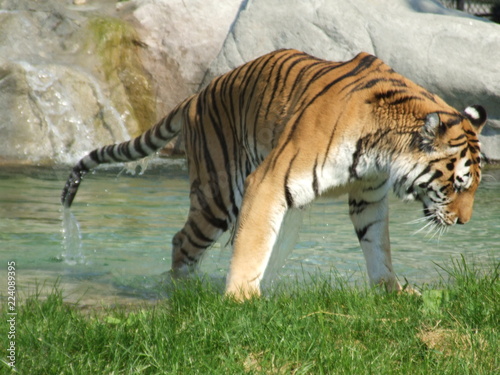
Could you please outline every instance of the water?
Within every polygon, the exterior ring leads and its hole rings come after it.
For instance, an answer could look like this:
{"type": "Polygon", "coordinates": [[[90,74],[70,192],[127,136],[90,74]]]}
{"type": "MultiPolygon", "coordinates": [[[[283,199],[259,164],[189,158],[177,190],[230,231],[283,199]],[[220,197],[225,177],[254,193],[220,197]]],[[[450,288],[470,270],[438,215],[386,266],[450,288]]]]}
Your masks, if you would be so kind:
{"type": "MultiPolygon", "coordinates": [[[[142,176],[130,176],[119,169],[101,170],[86,177],[70,212],[61,209],[59,196],[70,169],[34,169],[0,170],[0,280],[7,280],[7,261],[16,260],[17,291],[24,295],[32,293],[37,289],[42,294],[51,289],[56,281],[60,284],[67,299],[85,304],[124,302],[165,298],[163,273],[170,268],[170,242],[172,237],[182,226],[188,211],[188,185],[186,168],[183,161],[177,160],[160,167],[150,168],[142,176]]],[[[478,191],[473,219],[466,226],[455,226],[438,239],[424,233],[414,234],[423,224],[407,224],[422,215],[420,205],[416,203],[403,203],[391,198],[391,234],[394,266],[402,282],[406,278],[412,283],[420,284],[437,281],[439,268],[434,264],[449,265],[451,259],[458,259],[462,254],[469,262],[489,266],[500,261],[500,169],[489,169],[478,191]]],[[[272,287],[274,281],[299,277],[319,271],[325,273],[334,271],[354,282],[362,282],[366,279],[364,260],[348,216],[347,197],[322,198],[302,212],[303,223],[296,246],[289,256],[285,253],[272,260],[273,266],[265,284],[272,287]]],[[[201,268],[202,273],[215,280],[223,281],[228,268],[230,252],[225,246],[227,237],[208,251],[201,268]]],[[[292,227],[284,233],[284,239],[293,240],[297,232],[292,227]]]]}

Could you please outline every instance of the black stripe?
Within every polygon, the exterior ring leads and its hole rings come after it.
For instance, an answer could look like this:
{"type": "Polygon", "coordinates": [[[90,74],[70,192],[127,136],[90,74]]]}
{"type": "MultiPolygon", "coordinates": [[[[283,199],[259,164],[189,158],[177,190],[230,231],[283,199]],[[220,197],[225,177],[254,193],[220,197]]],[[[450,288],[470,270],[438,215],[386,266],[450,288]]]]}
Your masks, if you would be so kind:
{"type": "MultiPolygon", "coordinates": [[[[312,63],[307,64],[306,66],[302,67],[297,75],[294,80],[293,84],[288,86],[289,95],[296,91],[299,86],[304,82],[304,75],[312,70],[318,66],[327,64],[323,61],[317,61],[317,60],[312,63]]],[[[315,73],[312,79],[307,79],[308,86],[314,82],[319,78],[331,70],[335,68],[329,65],[324,67],[315,73]]],[[[286,87],[283,84],[281,92],[286,87]]],[[[299,62],[306,59],[302,59],[297,62],[299,62]]]]}
{"type": "Polygon", "coordinates": [[[416,178],[412,181],[411,186],[413,186],[418,179],[429,172],[430,172],[431,168],[431,167],[429,164],[422,172],[418,174],[416,178]]]}
{"type": "Polygon", "coordinates": [[[360,229],[356,228],[356,234],[358,238],[359,241],[362,241],[367,232],[369,228],[369,226],[367,226],[365,227],[360,229]]]}
{"type": "MultiPolygon", "coordinates": [[[[236,130],[237,124],[236,113],[234,101],[237,95],[233,95],[233,91],[236,89],[235,78],[239,77],[240,70],[236,69],[219,79],[221,83],[221,96],[228,99],[229,108],[227,112],[230,125],[234,132],[236,130]]],[[[225,103],[225,99],[221,102],[225,103]]]]}
{"type": "MultiPolygon", "coordinates": [[[[96,163],[100,163],[101,161],[101,159],[99,157],[99,149],[96,149],[89,153],[88,156],[96,163]]],[[[85,167],[87,170],[89,169],[85,166],[85,167]]]]}
{"type": "Polygon", "coordinates": [[[466,138],[466,135],[464,134],[462,134],[454,138],[449,140],[450,142],[457,141],[461,139],[466,138]]]}
{"type": "Polygon", "coordinates": [[[185,239],[194,247],[201,249],[205,249],[207,246],[208,245],[202,244],[200,244],[193,240],[189,234],[184,230],[186,229],[182,229],[181,232],[184,236],[185,239]]]}
{"type": "MultiPolygon", "coordinates": [[[[268,83],[264,92],[258,93],[256,107],[252,109],[254,113],[253,132],[253,155],[256,156],[259,154],[257,149],[258,145],[258,137],[257,132],[259,129],[259,122],[260,118],[259,113],[262,107],[265,96],[265,90],[267,90],[268,83]]],[[[255,79],[252,87],[248,96],[250,98],[256,97],[255,92],[261,80],[261,79],[268,80],[272,79],[272,72],[267,74],[263,78],[262,76],[264,71],[269,64],[272,63],[271,71],[276,65],[277,61],[273,59],[268,59],[262,66],[255,79]]],[[[296,55],[293,55],[286,58],[284,62],[279,64],[279,67],[277,75],[279,81],[281,68],[283,67],[285,62],[296,55]]],[[[247,100],[247,105],[243,113],[247,116],[250,112],[250,106],[253,100],[247,100]]],[[[271,105],[274,100],[274,92],[268,103],[268,109],[266,110],[266,114],[264,118],[267,118],[267,114],[269,110],[269,105],[271,105]]],[[[279,82],[276,82],[275,83],[275,90],[278,86],[279,82]]],[[[257,160],[256,164],[260,164],[261,160],[257,160]]],[[[285,78],[288,74],[288,71],[285,75],[285,78]]]]}
{"type": "MultiPolygon", "coordinates": [[[[386,82],[390,84],[395,87],[407,87],[407,85],[403,80],[394,78],[376,78],[370,80],[366,82],[361,83],[352,89],[350,95],[353,93],[361,91],[372,88],[373,87],[377,84],[381,82],[386,82]]],[[[350,85],[348,85],[341,90],[344,91],[350,85]]],[[[362,77],[361,81],[366,78],[367,77],[362,77]]]]}
{"type": "Polygon", "coordinates": [[[133,159],[129,149],[130,142],[125,142],[121,144],[120,144],[118,148],[119,153],[123,154],[127,159],[131,160],[133,159]]]}
{"type": "MultiPolygon", "coordinates": [[[[461,116],[459,117],[455,117],[455,118],[444,123],[448,128],[458,125],[463,121],[462,117],[461,116]]],[[[455,116],[459,116],[457,115],[455,114],[455,116]]]]}
{"type": "Polygon", "coordinates": [[[358,177],[356,170],[357,165],[362,151],[363,145],[363,139],[365,138],[359,138],[356,144],[356,148],[352,156],[352,163],[350,167],[349,168],[349,175],[351,179],[357,179],[358,177]]]}
{"type": "Polygon", "coordinates": [[[339,118],[337,118],[336,122],[332,129],[327,147],[324,153],[324,159],[322,165],[322,169],[324,169],[324,168],[328,159],[329,151],[333,142],[333,139],[336,132],[337,126],[340,120],[340,116],[339,118]]]}
{"type": "Polygon", "coordinates": [[[110,154],[114,160],[115,161],[124,161],[122,156],[119,150],[119,144],[116,144],[110,147],[110,154]]]}
{"type": "Polygon", "coordinates": [[[379,220],[377,220],[373,222],[368,224],[365,227],[361,228],[357,228],[355,229],[357,237],[360,242],[362,241],[367,242],[371,242],[370,240],[365,238],[368,231],[373,225],[381,221],[379,220]]]}
{"type": "MultiPolygon", "coordinates": [[[[209,117],[219,141],[223,156],[224,162],[224,168],[226,172],[229,194],[227,197],[232,208],[233,216],[235,219],[238,215],[239,211],[236,201],[235,194],[236,187],[239,189],[237,178],[231,171],[231,161],[238,164],[240,157],[240,151],[236,145],[239,144],[236,132],[235,127],[225,123],[222,117],[229,119],[229,113],[224,98],[220,94],[223,89],[224,81],[220,80],[214,83],[214,90],[211,91],[211,97],[212,105],[208,112],[209,117]],[[224,132],[224,128],[232,137],[232,143],[228,143],[228,137],[224,132]],[[230,159],[230,152],[227,145],[232,145],[232,159],[230,159]]],[[[225,231],[228,226],[226,220],[213,224],[225,231]]],[[[229,217],[229,213],[226,209],[227,216],[229,217]]],[[[240,191],[240,197],[244,193],[240,191]]],[[[221,220],[214,218],[214,220],[221,220]]]]}
{"type": "Polygon", "coordinates": [[[436,100],[434,95],[425,90],[421,90],[423,91],[420,91],[421,96],[422,95],[433,102],[436,103],[436,100]]]}
{"type": "MultiPolygon", "coordinates": [[[[352,91],[352,92],[356,92],[371,88],[373,87],[380,82],[384,82],[388,80],[384,78],[376,78],[369,80],[369,81],[358,84],[352,91]]],[[[347,88],[345,87],[341,90],[345,90],[347,88]]]]}
{"type": "MultiPolygon", "coordinates": [[[[437,114],[451,117],[452,118],[445,122],[444,123],[448,129],[449,128],[458,125],[463,121],[463,117],[461,114],[452,112],[442,111],[436,111],[437,114]]],[[[439,117],[442,118],[442,116],[439,117]]]]}
{"type": "Polygon", "coordinates": [[[103,150],[102,156],[104,162],[119,161],[115,155],[115,145],[107,145],[103,150]]]}
{"type": "MultiPolygon", "coordinates": [[[[236,204],[234,193],[233,184],[230,167],[229,158],[229,153],[227,147],[226,141],[226,137],[223,130],[221,126],[222,120],[220,114],[219,109],[216,103],[217,97],[215,94],[215,90],[212,90],[211,95],[212,106],[208,110],[208,114],[210,118],[210,123],[211,123],[219,142],[220,148],[222,152],[225,170],[227,178],[228,187],[227,189],[229,194],[228,199],[230,204],[234,207],[236,204]]],[[[229,216],[229,213],[226,207],[221,211],[225,212],[226,216],[229,216]]],[[[224,207],[226,205],[221,198],[221,203],[224,207]]],[[[218,188],[219,193],[221,188],[218,188]]],[[[219,152],[216,149],[215,152],[219,152]]]]}
{"type": "Polygon", "coordinates": [[[361,213],[369,206],[373,204],[380,204],[385,198],[386,200],[386,196],[385,194],[382,198],[376,201],[370,202],[362,199],[358,201],[359,200],[353,199],[349,199],[348,203],[349,205],[349,213],[352,217],[352,215],[357,215],[361,213]]]}
{"type": "Polygon", "coordinates": [[[446,192],[446,190],[448,190],[450,186],[450,184],[446,184],[444,185],[438,190],[442,193],[446,192]]]}
{"type": "Polygon", "coordinates": [[[420,98],[415,96],[405,96],[388,103],[388,105],[393,106],[399,105],[410,101],[424,100],[420,98]]]}
{"type": "Polygon", "coordinates": [[[163,122],[159,125],[155,126],[154,131],[154,136],[162,141],[166,141],[170,138],[169,135],[165,136],[162,135],[162,131],[161,131],[164,124],[169,124],[171,120],[171,118],[170,120],[171,114],[169,114],[167,118],[165,118],[163,122]]]}
{"type": "MultiPolygon", "coordinates": [[[[251,138],[248,133],[248,124],[245,123],[246,118],[246,114],[249,114],[248,105],[252,102],[246,98],[248,98],[247,91],[254,76],[254,72],[258,69],[261,64],[265,65],[270,61],[270,57],[266,55],[266,59],[259,59],[255,60],[247,66],[247,68],[244,72],[239,87],[240,89],[238,95],[238,106],[240,114],[239,119],[239,128],[242,133],[242,139],[246,148],[249,150],[252,148],[249,142],[251,138]]],[[[248,153],[247,157],[251,158],[251,160],[254,165],[258,165],[258,161],[253,153],[248,153]]],[[[263,67],[261,67],[262,72],[263,67]]]]}
{"type": "Polygon", "coordinates": [[[236,188],[241,198],[243,195],[243,191],[239,183],[239,178],[241,178],[238,174],[243,171],[240,160],[241,160],[241,153],[239,147],[238,135],[236,130],[234,106],[231,93],[226,91],[233,86],[228,83],[234,83],[232,74],[235,72],[233,71],[229,77],[231,79],[223,79],[213,83],[215,87],[220,84],[219,94],[221,99],[219,103],[226,119],[223,125],[223,120],[220,118],[221,123],[226,131],[226,141],[226,145],[229,140],[228,137],[231,136],[232,154],[232,162],[235,167],[235,174],[232,174],[230,168],[231,163],[227,162],[226,169],[228,172],[228,181],[230,184],[230,199],[232,203],[232,210],[234,219],[238,217],[239,210],[234,193],[236,188]],[[230,107],[228,109],[228,102],[230,107]]]}
{"type": "Polygon", "coordinates": [[[463,141],[463,142],[455,144],[448,143],[450,147],[458,147],[463,146],[468,143],[466,142],[468,141],[463,141]]]}
{"type": "Polygon", "coordinates": [[[436,170],[428,181],[427,180],[427,185],[428,185],[435,180],[443,176],[443,172],[439,171],[441,170],[436,170]]]}
{"type": "Polygon", "coordinates": [[[153,143],[152,134],[152,130],[149,130],[143,135],[146,146],[151,150],[156,151],[158,147],[157,146],[157,145],[153,143]]]}
{"type": "Polygon", "coordinates": [[[390,99],[399,94],[405,93],[408,91],[406,90],[388,90],[383,92],[375,94],[375,98],[377,101],[382,100],[390,99]]]}
{"type": "Polygon", "coordinates": [[[200,240],[206,242],[212,243],[213,241],[213,239],[206,236],[201,230],[195,222],[194,220],[190,219],[189,219],[187,223],[191,228],[195,236],[200,240]]]}
{"type": "MultiPolygon", "coordinates": [[[[213,143],[209,145],[210,141],[207,141],[206,135],[204,132],[199,134],[200,141],[203,142],[197,147],[203,151],[204,160],[199,160],[198,163],[203,163],[207,166],[206,170],[210,176],[210,174],[217,175],[218,167],[216,166],[212,157],[212,151],[208,148],[213,148],[213,143]]],[[[223,200],[218,182],[212,179],[208,180],[209,186],[213,200],[221,212],[223,212],[226,217],[229,216],[229,213],[226,205],[223,200]]],[[[203,113],[202,102],[206,104],[206,100],[203,98],[199,98],[197,105],[197,114],[203,113]]],[[[198,123],[196,127],[200,131],[204,129],[201,124],[198,123]]],[[[211,120],[214,125],[214,129],[219,130],[212,117],[211,120]]],[[[221,136],[218,133],[219,141],[221,136]]],[[[202,93],[206,95],[206,90],[202,93]]],[[[224,151],[224,147],[221,144],[221,146],[224,151]]]]}
{"type": "Polygon", "coordinates": [[[189,253],[183,248],[181,248],[180,251],[191,263],[197,263],[198,260],[195,258],[189,255],[189,253]]]}
{"type": "Polygon", "coordinates": [[[315,197],[317,197],[319,194],[318,179],[317,172],[318,156],[316,156],[315,162],[313,168],[313,177],[312,188],[314,192],[315,197]]]}
{"type": "MultiPolygon", "coordinates": [[[[295,54],[293,55],[284,55],[277,59],[274,64],[273,68],[271,69],[270,78],[277,77],[273,81],[272,89],[267,105],[264,118],[268,118],[270,110],[276,96],[277,91],[280,86],[280,81],[283,76],[287,77],[292,68],[299,62],[305,59],[307,57],[300,58],[293,62],[288,68],[286,73],[282,75],[281,71],[286,63],[287,62],[299,54],[295,54]],[[276,74],[273,71],[276,66],[278,67],[276,74]],[[285,57],[284,61],[280,61],[282,57],[285,57]]],[[[280,94],[282,93],[285,86],[283,83],[280,90],[280,94]]]]}
{"type": "Polygon", "coordinates": [[[223,219],[219,219],[209,214],[204,210],[203,209],[202,213],[205,220],[214,227],[218,228],[225,232],[228,228],[228,221],[223,219]]]}
{"type": "MultiPolygon", "coordinates": [[[[324,86],[322,90],[318,93],[306,104],[297,118],[293,124],[288,134],[287,139],[276,153],[273,160],[273,167],[275,166],[280,155],[293,136],[305,112],[305,109],[309,107],[315,101],[326,93],[335,85],[341,82],[346,79],[356,75],[362,72],[370,67],[377,58],[371,55],[366,55],[368,56],[363,57],[359,63],[350,71],[339,77],[335,79],[328,84],[324,86]]],[[[335,66],[335,68],[346,65],[350,63],[352,64],[352,59],[351,61],[335,66]]]]}
{"type": "Polygon", "coordinates": [[[142,147],[141,141],[141,137],[137,137],[133,142],[134,146],[134,150],[138,153],[143,157],[147,156],[148,154],[142,147]]]}
{"type": "Polygon", "coordinates": [[[366,235],[368,231],[373,224],[375,224],[375,222],[373,223],[371,223],[362,228],[357,228],[355,229],[357,237],[360,242],[363,241],[368,242],[365,238],[366,235]]]}
{"type": "Polygon", "coordinates": [[[293,197],[288,186],[288,181],[293,163],[296,158],[298,155],[299,151],[297,151],[293,158],[291,160],[288,166],[284,181],[284,189],[287,206],[288,208],[292,208],[294,206],[293,197]]]}
{"type": "MultiPolygon", "coordinates": [[[[476,133],[474,131],[468,130],[464,130],[465,133],[473,137],[476,137],[476,133]]],[[[477,142],[479,140],[472,139],[469,141],[473,141],[477,142]]]]}
{"type": "Polygon", "coordinates": [[[105,162],[105,158],[108,153],[108,148],[113,146],[106,146],[97,150],[96,154],[98,162],[101,163],[105,162]]]}
{"type": "Polygon", "coordinates": [[[440,197],[438,193],[438,192],[433,189],[429,189],[428,193],[427,194],[427,198],[431,200],[434,203],[439,204],[443,202],[443,198],[440,197]],[[431,197],[431,193],[435,193],[433,194],[437,197],[435,199],[432,195],[431,197]]]}
{"type": "Polygon", "coordinates": [[[375,191],[383,187],[387,182],[387,180],[383,180],[380,184],[375,186],[371,186],[363,190],[364,191],[375,191]]]}
{"type": "Polygon", "coordinates": [[[333,70],[346,65],[349,64],[349,61],[342,63],[335,64],[337,63],[331,63],[325,62],[325,65],[314,73],[309,80],[309,85],[315,82],[333,70]]]}
{"type": "MultiPolygon", "coordinates": [[[[348,78],[355,76],[360,73],[369,68],[377,58],[371,55],[367,55],[356,65],[356,67],[349,72],[337,78],[328,84],[317,94],[312,98],[308,104],[308,106],[312,104],[315,100],[323,95],[330,90],[330,88],[348,78]]],[[[335,66],[336,68],[340,66],[335,66]]]]}
{"type": "Polygon", "coordinates": [[[349,199],[348,203],[349,205],[349,213],[352,217],[352,215],[357,215],[363,212],[370,204],[370,203],[364,200],[357,201],[354,199],[349,199]]]}
{"type": "Polygon", "coordinates": [[[200,188],[201,184],[200,180],[196,178],[196,180],[192,182],[191,187],[190,195],[192,196],[195,195],[198,201],[198,203],[202,209],[203,214],[214,218],[216,216],[215,215],[212,210],[210,205],[207,200],[205,195],[200,188]]]}
{"type": "Polygon", "coordinates": [[[173,118],[179,111],[183,111],[185,107],[184,104],[178,107],[177,107],[173,110],[165,117],[161,120],[159,124],[154,127],[154,136],[162,141],[166,141],[172,138],[175,132],[171,127],[171,123],[173,118]],[[164,137],[161,133],[162,128],[166,129],[168,134],[164,137]]]}
{"type": "Polygon", "coordinates": [[[369,140],[374,139],[369,145],[369,149],[374,149],[376,145],[377,146],[379,142],[386,139],[386,136],[390,133],[392,129],[388,129],[382,130],[384,129],[380,129],[373,133],[363,137],[368,139],[369,140]]]}

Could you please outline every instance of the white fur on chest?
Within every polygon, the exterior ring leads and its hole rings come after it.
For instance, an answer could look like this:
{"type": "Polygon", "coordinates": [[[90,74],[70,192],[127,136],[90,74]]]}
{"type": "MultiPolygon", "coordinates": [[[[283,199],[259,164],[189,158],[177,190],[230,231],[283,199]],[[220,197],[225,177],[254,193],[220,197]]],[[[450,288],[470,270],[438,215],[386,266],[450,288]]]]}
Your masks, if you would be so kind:
{"type": "Polygon", "coordinates": [[[321,195],[325,193],[330,196],[336,196],[344,194],[354,190],[363,189],[364,186],[371,187],[380,182],[388,179],[388,169],[385,165],[381,165],[379,160],[370,155],[361,155],[356,159],[356,163],[353,167],[353,158],[356,148],[353,143],[346,143],[332,149],[326,160],[320,161],[316,167],[292,173],[287,182],[287,187],[293,198],[294,204],[299,207],[310,203],[316,196],[316,194],[321,195]],[[313,185],[316,184],[316,192],[313,185]]]}

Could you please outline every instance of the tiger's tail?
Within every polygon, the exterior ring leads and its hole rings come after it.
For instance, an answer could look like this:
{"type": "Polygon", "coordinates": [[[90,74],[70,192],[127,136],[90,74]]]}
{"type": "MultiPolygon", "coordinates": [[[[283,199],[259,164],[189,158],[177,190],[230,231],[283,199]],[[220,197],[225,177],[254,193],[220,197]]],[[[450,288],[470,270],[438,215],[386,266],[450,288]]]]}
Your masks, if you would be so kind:
{"type": "Polygon", "coordinates": [[[121,162],[128,162],[138,160],[153,154],[161,149],[172,139],[179,134],[182,127],[184,109],[190,100],[188,99],[180,104],[154,126],[136,138],[119,144],[109,145],[93,150],[79,161],[74,167],[66,183],[61,195],[61,201],[64,207],[69,208],[74,200],[80,184],[84,175],[91,170],[101,164],[121,162]]]}

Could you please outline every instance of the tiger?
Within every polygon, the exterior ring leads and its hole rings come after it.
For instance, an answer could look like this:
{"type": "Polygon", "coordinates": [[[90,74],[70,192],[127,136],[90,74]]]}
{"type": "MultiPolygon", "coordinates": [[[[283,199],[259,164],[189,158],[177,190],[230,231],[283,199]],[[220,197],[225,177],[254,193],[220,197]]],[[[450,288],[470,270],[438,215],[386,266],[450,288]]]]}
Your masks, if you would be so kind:
{"type": "Polygon", "coordinates": [[[183,139],[190,183],[190,208],[184,227],[173,236],[171,273],[175,277],[182,277],[196,270],[205,251],[226,231],[233,230],[233,251],[226,280],[225,295],[241,301],[261,295],[260,285],[285,214],[290,209],[304,207],[326,192],[335,196],[347,194],[350,217],[365,259],[370,285],[385,287],[386,291],[403,291],[393,268],[390,251],[388,196],[391,190],[401,199],[421,201],[424,217],[438,228],[467,223],[471,218],[475,193],[481,180],[481,154],[478,136],[487,119],[486,111],[481,105],[472,105],[459,112],[435,95],[396,72],[376,56],[362,52],[349,61],[339,62],[327,61],[294,49],[283,49],[266,54],[213,79],[205,88],[184,100],[155,125],[134,140],[94,149],[74,166],[63,190],[61,199],[64,207],[70,208],[84,175],[100,164],[134,161],[156,153],[177,135],[183,139]]]}

